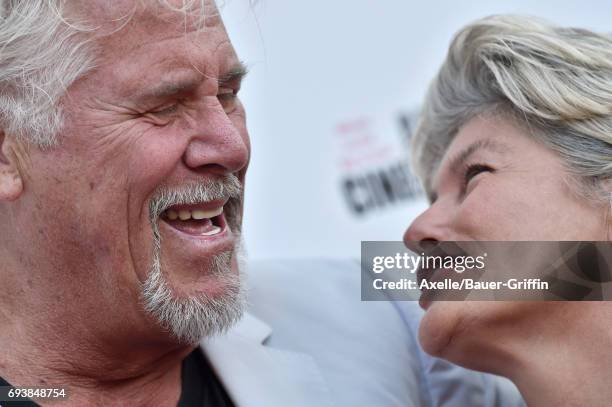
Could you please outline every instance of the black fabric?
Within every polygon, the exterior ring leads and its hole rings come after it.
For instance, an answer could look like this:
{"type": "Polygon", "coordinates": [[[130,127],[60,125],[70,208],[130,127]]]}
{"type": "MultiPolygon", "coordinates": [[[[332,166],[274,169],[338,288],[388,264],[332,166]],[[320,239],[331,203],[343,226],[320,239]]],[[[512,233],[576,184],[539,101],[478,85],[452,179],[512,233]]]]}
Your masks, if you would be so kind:
{"type": "MultiPolygon", "coordinates": [[[[183,361],[182,366],[181,379],[182,385],[181,392],[181,396],[178,403],[178,407],[234,407],[233,403],[202,352],[198,347],[183,361]]],[[[32,401],[14,401],[12,402],[0,401],[0,406],[5,407],[40,407],[40,405],[32,401]]],[[[0,377],[0,386],[12,386],[1,377],[0,377]]]]}
{"type": "Polygon", "coordinates": [[[178,407],[233,407],[234,405],[221,383],[215,374],[211,366],[201,350],[197,347],[184,361],[182,367],[182,389],[178,407]]]}

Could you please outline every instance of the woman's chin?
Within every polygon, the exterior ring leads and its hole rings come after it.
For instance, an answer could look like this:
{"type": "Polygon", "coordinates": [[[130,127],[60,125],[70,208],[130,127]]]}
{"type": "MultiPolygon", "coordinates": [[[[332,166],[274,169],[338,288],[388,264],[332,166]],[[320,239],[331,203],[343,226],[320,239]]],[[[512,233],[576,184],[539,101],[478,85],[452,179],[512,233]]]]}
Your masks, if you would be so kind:
{"type": "Polygon", "coordinates": [[[521,337],[524,332],[524,323],[531,316],[548,312],[549,316],[554,313],[546,303],[520,302],[458,301],[435,301],[431,303],[421,321],[419,329],[419,340],[424,351],[433,356],[442,358],[467,368],[499,374],[501,365],[508,367],[515,361],[516,345],[520,347],[521,337]]]}
{"type": "Polygon", "coordinates": [[[421,321],[419,329],[419,341],[424,351],[433,356],[440,357],[446,357],[450,347],[454,345],[455,332],[461,317],[461,308],[463,304],[459,302],[435,301],[428,304],[427,310],[421,321]]]}
{"type": "Polygon", "coordinates": [[[486,339],[490,336],[488,330],[495,329],[497,316],[503,317],[498,305],[488,302],[466,301],[433,301],[429,306],[420,324],[419,333],[419,340],[424,351],[433,356],[443,358],[464,367],[477,370],[482,370],[483,366],[474,364],[480,362],[484,353],[489,353],[486,339]]]}

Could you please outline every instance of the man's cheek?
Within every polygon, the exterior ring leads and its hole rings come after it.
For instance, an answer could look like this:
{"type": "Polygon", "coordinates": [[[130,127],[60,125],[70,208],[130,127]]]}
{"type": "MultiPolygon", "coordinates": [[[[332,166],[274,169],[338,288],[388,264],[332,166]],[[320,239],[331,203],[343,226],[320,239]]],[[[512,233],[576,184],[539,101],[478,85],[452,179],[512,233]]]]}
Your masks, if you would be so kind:
{"type": "Polygon", "coordinates": [[[89,134],[87,139],[81,141],[83,152],[93,157],[99,164],[121,160],[126,161],[130,161],[132,152],[138,149],[138,145],[144,144],[147,139],[152,140],[157,127],[131,116],[124,119],[106,124],[102,123],[94,131],[89,134]]]}

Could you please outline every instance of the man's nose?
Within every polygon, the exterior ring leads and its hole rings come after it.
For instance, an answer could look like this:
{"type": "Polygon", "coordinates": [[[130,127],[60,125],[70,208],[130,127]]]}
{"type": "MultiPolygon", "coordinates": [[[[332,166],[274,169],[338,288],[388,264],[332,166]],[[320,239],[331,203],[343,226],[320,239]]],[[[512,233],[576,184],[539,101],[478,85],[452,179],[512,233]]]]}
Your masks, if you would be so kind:
{"type": "Polygon", "coordinates": [[[410,250],[419,251],[423,249],[422,242],[435,242],[439,241],[452,240],[448,220],[444,208],[433,205],[417,217],[410,225],[406,231],[403,238],[405,244],[410,250]]]}
{"type": "Polygon", "coordinates": [[[240,123],[240,130],[232,121],[219,102],[215,100],[207,100],[198,117],[194,117],[194,132],[184,153],[183,160],[188,167],[194,170],[212,172],[220,174],[235,173],[245,168],[249,160],[249,142],[245,123],[240,123]]]}

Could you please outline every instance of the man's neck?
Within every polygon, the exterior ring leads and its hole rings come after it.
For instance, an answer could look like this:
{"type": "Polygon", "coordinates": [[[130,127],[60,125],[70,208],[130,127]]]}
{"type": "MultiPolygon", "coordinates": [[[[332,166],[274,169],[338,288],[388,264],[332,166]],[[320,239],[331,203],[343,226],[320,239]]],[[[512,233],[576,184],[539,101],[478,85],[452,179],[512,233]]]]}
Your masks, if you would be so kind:
{"type": "Polygon", "coordinates": [[[195,347],[154,345],[135,347],[132,352],[129,348],[116,349],[102,348],[99,342],[87,341],[82,338],[75,339],[68,332],[65,336],[57,335],[46,335],[44,326],[37,326],[36,332],[27,332],[27,324],[13,325],[4,325],[0,336],[0,375],[12,385],[25,387],[40,386],[67,389],[68,397],[65,404],[54,402],[53,406],[110,405],[144,405],[176,406],[181,394],[181,373],[182,361],[195,347]]]}

